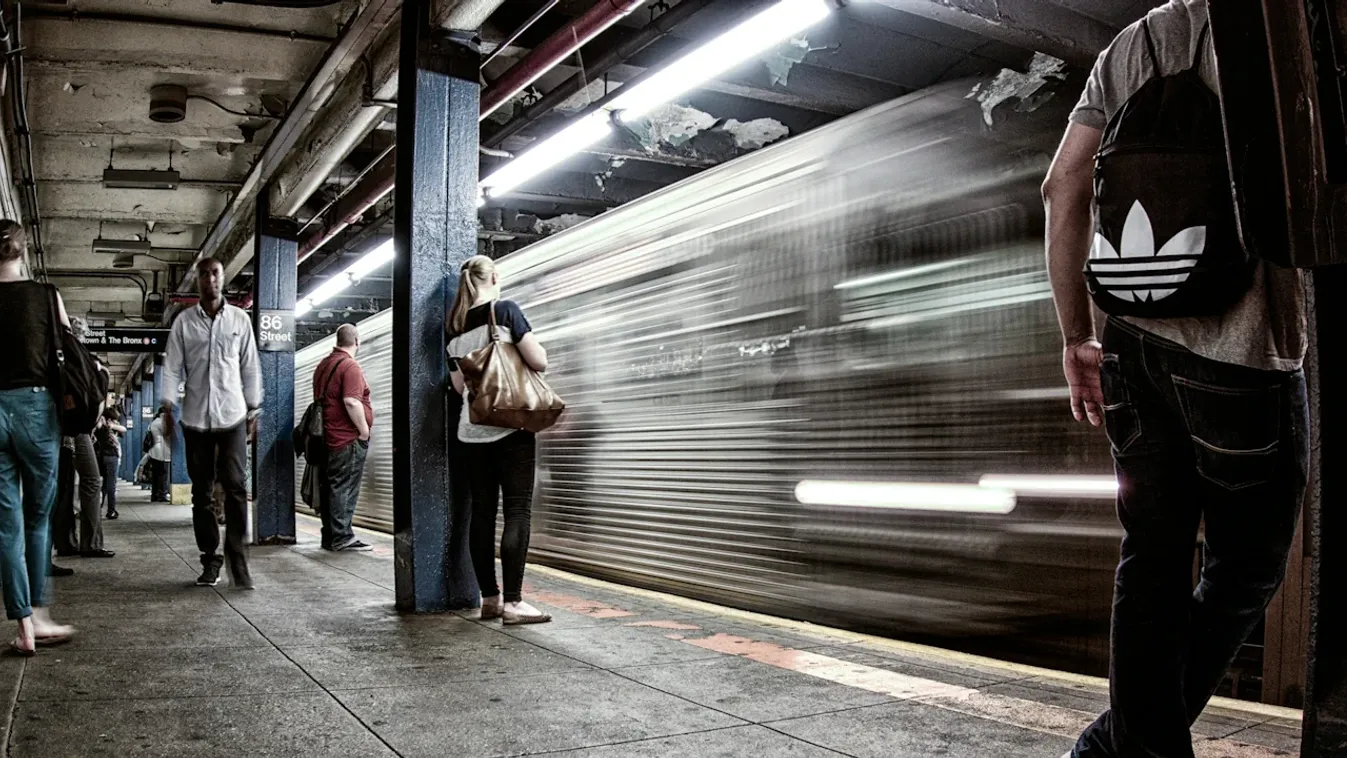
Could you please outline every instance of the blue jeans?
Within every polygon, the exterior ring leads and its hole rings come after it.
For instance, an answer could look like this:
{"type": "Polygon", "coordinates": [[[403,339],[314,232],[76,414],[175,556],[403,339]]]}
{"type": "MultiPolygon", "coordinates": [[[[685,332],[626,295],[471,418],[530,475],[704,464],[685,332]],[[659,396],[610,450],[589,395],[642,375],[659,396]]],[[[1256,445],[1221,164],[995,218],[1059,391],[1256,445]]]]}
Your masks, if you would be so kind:
{"type": "Polygon", "coordinates": [[[1113,318],[1104,331],[1102,376],[1105,419],[1119,483],[1117,510],[1124,532],[1113,603],[1110,675],[1110,709],[1085,731],[1074,748],[1076,758],[1192,758],[1190,727],[1213,695],[1242,644],[1257,625],[1283,579],[1308,477],[1308,410],[1304,374],[1263,371],[1212,361],[1113,318]],[[1200,522],[1205,525],[1200,581],[1193,588],[1192,573],[1200,522]]]}
{"type": "Polygon", "coordinates": [[[319,509],[321,520],[321,542],[324,547],[339,548],[355,539],[352,527],[352,520],[356,510],[370,442],[357,440],[344,447],[334,450],[327,450],[326,459],[321,471],[320,489],[322,501],[319,509]]]}
{"type": "Polygon", "coordinates": [[[47,576],[50,559],[50,514],[56,500],[60,446],[60,430],[56,406],[46,388],[28,388],[0,391],[0,576],[2,580],[6,615],[11,621],[31,616],[32,606],[48,606],[47,576]]]}

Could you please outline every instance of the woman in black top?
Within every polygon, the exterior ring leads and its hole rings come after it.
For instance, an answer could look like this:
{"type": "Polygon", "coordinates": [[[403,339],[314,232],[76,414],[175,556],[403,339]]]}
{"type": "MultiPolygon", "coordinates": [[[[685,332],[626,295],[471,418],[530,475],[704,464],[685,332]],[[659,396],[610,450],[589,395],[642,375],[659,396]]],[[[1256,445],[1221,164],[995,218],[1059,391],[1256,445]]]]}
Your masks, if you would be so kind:
{"type": "Polygon", "coordinates": [[[0,322],[5,325],[0,342],[6,360],[0,361],[0,572],[7,618],[18,622],[18,635],[9,645],[15,654],[34,656],[37,646],[68,641],[74,629],[53,623],[45,607],[51,603],[46,581],[51,558],[49,516],[55,501],[61,435],[57,407],[50,391],[54,332],[52,300],[60,323],[68,329],[69,322],[58,292],[52,287],[29,280],[23,266],[27,240],[19,223],[0,219],[0,322]]]}
{"type": "Polygon", "coordinates": [[[101,470],[104,501],[106,506],[106,519],[115,520],[119,517],[116,504],[116,491],[121,454],[121,436],[125,434],[127,428],[120,423],[120,413],[114,406],[105,409],[95,429],[95,439],[101,470]]]}

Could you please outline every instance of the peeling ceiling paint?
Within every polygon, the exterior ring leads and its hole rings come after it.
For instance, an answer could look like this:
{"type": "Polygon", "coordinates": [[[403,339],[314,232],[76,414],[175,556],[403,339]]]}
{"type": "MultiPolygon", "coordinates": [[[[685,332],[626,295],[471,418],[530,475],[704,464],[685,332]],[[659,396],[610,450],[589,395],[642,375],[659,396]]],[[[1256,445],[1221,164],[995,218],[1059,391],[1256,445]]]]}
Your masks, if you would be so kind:
{"type": "Polygon", "coordinates": [[[770,118],[761,118],[746,122],[741,122],[735,119],[728,119],[722,128],[734,136],[736,147],[747,150],[755,150],[779,140],[789,135],[789,128],[780,122],[770,118]]]}
{"type": "Polygon", "coordinates": [[[717,119],[710,114],[700,110],[674,103],[670,103],[653,111],[646,117],[631,125],[631,130],[642,144],[648,148],[654,148],[662,144],[676,147],[685,144],[698,134],[711,128],[717,123],[717,119]]]}
{"type": "Polygon", "coordinates": [[[765,62],[772,85],[787,86],[791,69],[803,62],[812,49],[806,37],[797,37],[779,46],[765,58],[765,62]]]}
{"type": "Polygon", "coordinates": [[[981,82],[967,96],[980,102],[985,124],[993,126],[993,110],[1011,99],[1018,99],[1016,110],[1022,112],[1035,110],[1050,99],[1054,94],[1050,89],[1044,90],[1050,85],[1064,80],[1067,75],[1067,64],[1060,59],[1041,53],[1035,53],[1027,73],[1004,69],[990,82],[981,82]]]}
{"type": "Polygon", "coordinates": [[[577,214],[563,214],[552,218],[538,219],[533,226],[534,233],[550,235],[566,230],[587,221],[590,217],[577,214]]]}

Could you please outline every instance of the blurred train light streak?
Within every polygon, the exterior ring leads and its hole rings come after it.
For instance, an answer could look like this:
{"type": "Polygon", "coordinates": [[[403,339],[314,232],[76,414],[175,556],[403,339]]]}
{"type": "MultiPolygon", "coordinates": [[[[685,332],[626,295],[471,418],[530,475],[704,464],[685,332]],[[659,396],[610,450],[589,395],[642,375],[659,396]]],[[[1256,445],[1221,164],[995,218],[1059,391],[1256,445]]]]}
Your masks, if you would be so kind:
{"type": "Polygon", "coordinates": [[[613,116],[629,123],[711,79],[732,69],[829,16],[835,4],[824,0],[782,0],[704,45],[681,57],[643,81],[621,91],[619,95],[600,109],[589,114],[505,164],[480,182],[487,195],[494,198],[505,194],[611,134],[613,116]]]}
{"type": "Polygon", "coordinates": [[[910,267],[885,273],[842,282],[833,287],[838,290],[861,288],[889,282],[900,279],[934,273],[958,267],[967,266],[975,261],[970,258],[960,259],[910,267]]]}
{"type": "Polygon", "coordinates": [[[340,273],[332,277],[298,302],[295,311],[296,317],[304,315],[328,300],[357,283],[364,277],[392,261],[395,256],[394,240],[390,239],[356,261],[340,273]]]}
{"type": "Polygon", "coordinates": [[[907,510],[1004,515],[1012,512],[1016,506],[1016,497],[1013,490],[979,485],[956,484],[805,480],[798,483],[795,489],[797,501],[806,505],[881,508],[907,510]]]}
{"type": "Polygon", "coordinates": [[[980,486],[1011,490],[1020,495],[1057,498],[1090,498],[1112,500],[1116,497],[1118,486],[1115,476],[1065,475],[1054,476],[1044,475],[1002,475],[988,474],[979,479],[980,486]]]}

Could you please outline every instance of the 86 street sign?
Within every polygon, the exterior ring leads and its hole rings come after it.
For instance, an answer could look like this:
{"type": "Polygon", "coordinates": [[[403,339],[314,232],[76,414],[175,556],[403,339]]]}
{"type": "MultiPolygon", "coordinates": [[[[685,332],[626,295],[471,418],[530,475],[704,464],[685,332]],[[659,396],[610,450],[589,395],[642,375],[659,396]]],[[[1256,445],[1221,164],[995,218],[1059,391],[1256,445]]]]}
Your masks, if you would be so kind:
{"type": "Polygon", "coordinates": [[[259,351],[276,352],[293,352],[295,348],[295,317],[293,311],[269,310],[260,310],[258,318],[258,347],[259,351]]]}

